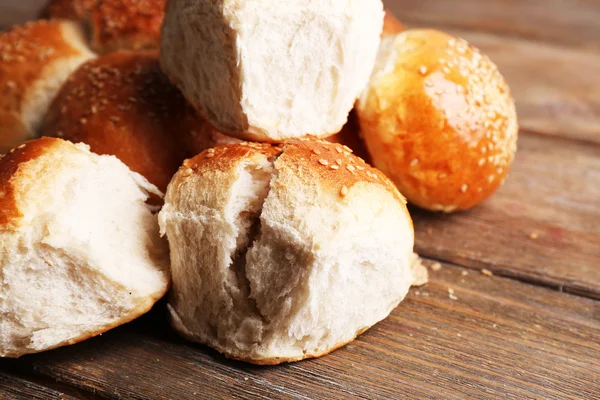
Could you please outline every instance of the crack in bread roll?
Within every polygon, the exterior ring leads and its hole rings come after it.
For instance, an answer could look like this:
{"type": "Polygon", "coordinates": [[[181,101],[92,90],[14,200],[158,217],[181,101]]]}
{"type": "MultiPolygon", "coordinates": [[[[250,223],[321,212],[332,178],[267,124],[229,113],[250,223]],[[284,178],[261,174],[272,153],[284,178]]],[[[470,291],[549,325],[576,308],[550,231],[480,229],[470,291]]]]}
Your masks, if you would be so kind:
{"type": "Polygon", "coordinates": [[[161,68],[180,89],[187,99],[215,128],[226,134],[248,140],[276,142],[309,134],[324,138],[341,130],[355,101],[365,86],[372,70],[382,29],[384,13],[381,0],[295,0],[286,2],[254,0],[243,1],[235,0],[173,0],[168,3],[161,33],[161,68]]]}
{"type": "Polygon", "coordinates": [[[431,210],[449,212],[471,208],[493,194],[506,178],[516,151],[518,129],[515,105],[505,80],[491,60],[464,40],[434,30],[410,30],[398,35],[386,37],[382,42],[373,75],[356,108],[361,133],[374,165],[388,176],[412,204],[431,210]]]}
{"type": "Polygon", "coordinates": [[[48,5],[46,13],[49,17],[67,19],[80,22],[87,28],[90,34],[90,45],[93,50],[101,54],[106,54],[113,51],[126,49],[131,50],[153,49],[158,48],[160,31],[163,20],[166,0],[54,0],[48,5]]]}
{"type": "Polygon", "coordinates": [[[276,147],[268,144],[246,143],[209,149],[184,163],[169,185],[159,220],[162,234],[166,234],[170,244],[173,284],[168,306],[173,326],[184,337],[213,347],[228,357],[258,364],[275,364],[322,356],[344,345],[389,314],[402,300],[413,283],[423,284],[423,268],[414,263],[412,253],[414,239],[413,226],[402,196],[387,178],[341,145],[312,140],[293,140],[276,147]]]}
{"type": "Polygon", "coordinates": [[[17,357],[79,342],[134,319],[149,310],[166,292],[169,282],[168,246],[159,236],[156,217],[145,203],[149,193],[161,195],[157,189],[114,157],[93,155],[83,144],[76,145],[56,138],[40,138],[20,145],[0,160],[0,349],[0,357],[17,357]]]}
{"type": "Polygon", "coordinates": [[[0,34],[0,152],[4,153],[20,143],[38,136],[40,126],[50,104],[63,83],[80,64],[94,57],[93,53],[86,47],[82,33],[76,24],[64,21],[37,21],[18,26],[0,34]]]}
{"type": "Polygon", "coordinates": [[[160,71],[157,51],[119,51],[92,60],[83,65],[68,79],[50,108],[42,130],[44,136],[59,137],[76,143],[81,142],[88,144],[94,153],[115,155],[130,168],[144,176],[161,190],[165,190],[172,177],[185,158],[191,157],[218,143],[225,143],[227,139],[199,117],[187,103],[177,88],[160,71]]]}

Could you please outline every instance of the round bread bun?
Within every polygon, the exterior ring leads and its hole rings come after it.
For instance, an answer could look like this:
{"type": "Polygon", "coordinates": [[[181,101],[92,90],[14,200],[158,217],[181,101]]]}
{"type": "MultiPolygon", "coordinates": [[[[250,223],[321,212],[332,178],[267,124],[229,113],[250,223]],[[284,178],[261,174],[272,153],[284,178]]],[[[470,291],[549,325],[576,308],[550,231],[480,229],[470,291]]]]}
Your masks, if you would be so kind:
{"type": "Polygon", "coordinates": [[[161,34],[161,68],[180,89],[191,104],[219,131],[240,139],[269,142],[280,142],[286,139],[311,135],[325,137],[340,131],[357,98],[367,83],[372,70],[382,30],[384,13],[381,0],[294,0],[283,8],[261,0],[193,1],[173,0],[168,2],[161,34]]]}
{"type": "Polygon", "coordinates": [[[384,19],[383,30],[381,36],[382,39],[387,36],[394,35],[403,32],[405,29],[404,25],[401,23],[389,9],[385,9],[385,14],[384,19]]]}
{"type": "Polygon", "coordinates": [[[87,27],[91,35],[90,45],[94,51],[103,54],[122,49],[137,50],[158,48],[160,29],[163,19],[166,0],[53,0],[47,8],[48,17],[68,19],[81,22],[87,27]]]}
{"type": "Polygon", "coordinates": [[[74,23],[62,21],[38,21],[13,28],[0,34],[0,152],[4,153],[20,143],[37,136],[40,125],[53,98],[72,71],[94,55],[85,45],[82,33],[74,23]]]}
{"type": "Polygon", "coordinates": [[[170,183],[159,218],[161,233],[167,236],[170,248],[173,284],[168,306],[173,326],[185,338],[211,346],[231,358],[258,364],[275,364],[322,356],[344,345],[385,317],[400,303],[413,283],[423,283],[422,269],[412,269],[413,227],[403,197],[385,176],[353,155],[341,145],[312,140],[293,140],[277,147],[268,144],[244,143],[210,149],[185,162],[170,183]]]}
{"type": "Polygon", "coordinates": [[[373,163],[393,181],[410,202],[425,209],[447,212],[469,209],[490,196],[505,180],[516,150],[518,129],[515,105],[505,81],[495,65],[484,55],[465,41],[434,30],[408,30],[401,34],[385,38],[382,43],[373,75],[357,106],[360,129],[373,163]]]}
{"type": "Polygon", "coordinates": [[[159,194],[157,189],[114,157],[93,155],[84,144],[76,145],[56,138],[40,138],[20,145],[0,160],[0,190],[3,194],[0,204],[0,357],[17,357],[79,342],[127,322],[148,311],[167,290],[169,281],[167,244],[159,237],[156,217],[145,203],[149,193],[159,194]]]}
{"type": "Polygon", "coordinates": [[[218,133],[196,115],[195,111],[189,106],[177,88],[170,83],[160,70],[157,51],[119,51],[94,59],[83,65],[69,78],[52,104],[42,130],[45,136],[59,137],[75,142],[83,142],[89,145],[94,153],[115,155],[134,171],[140,173],[163,191],[184,159],[195,155],[207,148],[215,145],[218,133]]]}

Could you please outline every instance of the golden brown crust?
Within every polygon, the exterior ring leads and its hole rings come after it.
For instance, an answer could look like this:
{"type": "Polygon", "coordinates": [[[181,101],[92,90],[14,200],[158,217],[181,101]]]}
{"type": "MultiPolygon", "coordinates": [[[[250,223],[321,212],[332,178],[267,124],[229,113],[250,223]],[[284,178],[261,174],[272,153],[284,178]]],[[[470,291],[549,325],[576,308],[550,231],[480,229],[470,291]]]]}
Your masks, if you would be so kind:
{"type": "Polygon", "coordinates": [[[31,22],[21,26],[17,26],[5,32],[0,33],[0,152],[5,152],[22,141],[34,136],[24,119],[23,112],[26,105],[37,81],[43,79],[47,70],[55,63],[74,57],[82,56],[81,50],[75,47],[64,35],[66,22],[41,20],[36,22],[31,22]]]}
{"type": "Polygon", "coordinates": [[[392,35],[397,34],[404,31],[405,29],[404,25],[399,21],[389,9],[384,9],[385,12],[383,30],[381,36],[382,38],[388,36],[392,35]]]}
{"type": "Polygon", "coordinates": [[[185,161],[179,171],[182,177],[216,171],[229,171],[244,158],[252,157],[253,154],[262,154],[268,157],[278,157],[290,166],[302,166],[305,173],[298,175],[309,185],[314,185],[316,179],[320,186],[330,189],[342,198],[346,195],[351,187],[361,182],[381,185],[393,194],[395,198],[404,204],[406,201],[391,181],[378,170],[370,166],[362,159],[352,154],[352,150],[346,146],[311,137],[288,140],[278,146],[264,143],[244,142],[237,144],[215,147],[204,151],[195,157],[185,161]]]}
{"type": "Polygon", "coordinates": [[[164,16],[164,8],[167,0],[103,0],[91,11],[92,39],[92,48],[101,53],[106,53],[120,49],[129,49],[134,50],[159,48],[159,39],[160,29],[164,16]]]}
{"type": "Polygon", "coordinates": [[[79,68],[64,85],[51,107],[43,127],[43,135],[64,138],[73,142],[83,142],[88,144],[94,153],[115,155],[135,172],[140,173],[163,191],[182,161],[209,145],[203,137],[205,122],[197,118],[180,93],[159,70],[157,51],[136,52],[120,51],[90,61],[79,68]]]}
{"type": "MultiPolygon", "coordinates": [[[[505,179],[516,150],[517,128],[515,108],[508,86],[494,64],[483,54],[463,40],[433,30],[411,30],[386,40],[394,42],[391,57],[396,57],[395,66],[388,72],[376,73],[358,107],[358,113],[361,132],[374,164],[393,180],[404,195],[414,204],[427,209],[449,212],[471,208],[492,194],[505,179]]],[[[394,60],[388,60],[387,65],[394,65],[394,60]]]]}
{"type": "Polygon", "coordinates": [[[61,145],[62,140],[50,138],[42,138],[24,143],[18,146],[5,155],[0,159],[0,192],[3,194],[0,197],[0,225],[1,229],[10,229],[16,227],[19,221],[23,216],[18,206],[17,191],[20,179],[28,179],[28,176],[23,175],[22,168],[25,164],[42,156],[51,149],[61,145]]]}

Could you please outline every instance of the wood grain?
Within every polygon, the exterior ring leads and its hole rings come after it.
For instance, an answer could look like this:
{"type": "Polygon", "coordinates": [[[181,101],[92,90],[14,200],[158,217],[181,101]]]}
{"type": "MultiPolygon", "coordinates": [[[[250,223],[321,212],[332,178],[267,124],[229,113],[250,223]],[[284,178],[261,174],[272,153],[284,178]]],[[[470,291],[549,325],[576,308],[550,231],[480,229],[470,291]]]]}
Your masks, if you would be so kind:
{"type": "Polygon", "coordinates": [[[597,378],[600,374],[600,303],[498,277],[491,277],[445,264],[440,271],[431,271],[431,282],[425,287],[413,289],[407,299],[384,321],[341,350],[321,359],[274,367],[257,367],[227,360],[207,348],[180,340],[167,326],[162,305],[140,320],[99,337],[74,346],[16,360],[22,368],[35,374],[112,398],[154,399],[230,398],[241,399],[313,399],[354,398],[382,399],[407,397],[425,399],[499,399],[591,399],[600,396],[597,378]],[[457,300],[449,299],[449,287],[457,300]]]}
{"type": "Polygon", "coordinates": [[[413,210],[416,233],[416,249],[420,254],[479,269],[486,268],[497,274],[516,278],[591,297],[600,298],[600,185],[600,149],[595,146],[523,133],[519,140],[519,150],[507,183],[492,198],[470,211],[447,216],[413,210]]]}
{"type": "Polygon", "coordinates": [[[23,400],[59,400],[57,399],[64,400],[76,399],[76,397],[72,397],[60,391],[55,390],[25,379],[21,378],[0,370],[0,399],[23,400]]]}
{"type": "Polygon", "coordinates": [[[402,20],[421,26],[430,26],[445,29],[465,29],[502,35],[509,35],[561,44],[573,48],[600,49],[600,25],[597,20],[600,13],[600,2],[592,0],[470,0],[384,0],[385,4],[402,20]]]}

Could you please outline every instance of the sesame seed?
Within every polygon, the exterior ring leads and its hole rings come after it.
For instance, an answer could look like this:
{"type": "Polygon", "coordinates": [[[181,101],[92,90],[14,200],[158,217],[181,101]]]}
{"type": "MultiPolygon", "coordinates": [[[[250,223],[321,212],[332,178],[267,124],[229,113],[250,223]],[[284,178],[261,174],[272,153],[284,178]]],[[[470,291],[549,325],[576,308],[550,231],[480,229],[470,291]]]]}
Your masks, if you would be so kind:
{"type": "Polygon", "coordinates": [[[441,173],[439,174],[438,175],[438,179],[445,179],[447,178],[447,174],[445,173],[441,173]]]}
{"type": "Polygon", "coordinates": [[[255,170],[261,170],[263,167],[261,165],[257,165],[255,168],[255,170]]]}
{"type": "Polygon", "coordinates": [[[427,73],[427,67],[423,65],[419,68],[419,74],[423,76],[425,76],[427,73]]]}
{"type": "Polygon", "coordinates": [[[461,187],[461,192],[464,193],[467,191],[468,187],[468,185],[467,184],[463,184],[461,187]]]}
{"type": "Polygon", "coordinates": [[[84,125],[87,123],[87,119],[85,118],[81,118],[80,121],[81,124],[84,125]]]}
{"type": "Polygon", "coordinates": [[[449,298],[454,301],[458,300],[458,299],[455,295],[451,294],[449,294],[449,298]]]}
{"type": "Polygon", "coordinates": [[[493,274],[490,270],[484,269],[482,269],[481,272],[483,275],[488,276],[493,276],[493,274]]]}
{"type": "Polygon", "coordinates": [[[338,153],[342,153],[343,151],[343,150],[341,146],[336,146],[336,150],[338,153]]]}
{"type": "Polygon", "coordinates": [[[433,264],[432,263],[431,269],[434,271],[438,271],[442,269],[442,265],[438,262],[437,262],[433,264]]]}
{"type": "Polygon", "coordinates": [[[419,160],[415,158],[415,159],[412,160],[410,164],[411,168],[412,167],[416,166],[419,162],[419,160]]]}
{"type": "Polygon", "coordinates": [[[348,188],[346,186],[342,186],[341,190],[340,192],[342,196],[345,196],[348,192],[348,188]]]}
{"type": "Polygon", "coordinates": [[[336,159],[336,161],[335,162],[339,165],[341,166],[342,164],[342,160],[340,159],[336,159]]]}
{"type": "Polygon", "coordinates": [[[335,164],[331,164],[333,165],[330,165],[330,168],[333,170],[338,170],[339,168],[339,166],[335,164]]]}
{"type": "Polygon", "coordinates": [[[529,236],[532,240],[536,240],[539,236],[540,235],[536,232],[531,232],[529,235],[529,236]]]}
{"type": "Polygon", "coordinates": [[[347,170],[351,172],[355,172],[355,169],[357,169],[353,166],[349,164],[346,167],[347,170]]]}
{"type": "Polygon", "coordinates": [[[348,147],[349,146],[343,145],[344,150],[350,153],[353,153],[353,150],[348,147]]]}
{"type": "Polygon", "coordinates": [[[485,158],[481,158],[478,162],[478,166],[482,166],[486,163],[486,159],[485,158]]]}
{"type": "Polygon", "coordinates": [[[360,165],[357,165],[356,168],[357,170],[361,171],[365,170],[365,167],[360,165]]]}
{"type": "Polygon", "coordinates": [[[449,288],[447,289],[448,293],[449,294],[451,295],[455,293],[454,290],[455,289],[449,288]]]}
{"type": "Polygon", "coordinates": [[[21,149],[27,146],[25,145],[27,144],[22,144],[18,146],[17,145],[17,149],[21,149]]]}
{"type": "Polygon", "coordinates": [[[182,172],[182,175],[185,177],[190,176],[193,172],[194,171],[190,168],[188,168],[182,172]]]}
{"type": "Polygon", "coordinates": [[[313,149],[312,152],[317,155],[319,155],[322,153],[317,149],[313,149]]]}
{"type": "Polygon", "coordinates": [[[330,163],[325,159],[322,158],[317,161],[322,165],[326,166],[330,163]]]}
{"type": "Polygon", "coordinates": [[[491,183],[494,181],[495,177],[494,175],[490,175],[488,178],[488,182],[491,183]]]}
{"type": "Polygon", "coordinates": [[[214,157],[215,153],[214,155],[214,152],[210,153],[212,152],[207,152],[206,156],[207,158],[211,158],[214,157]]]}

